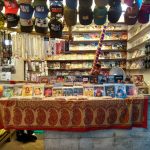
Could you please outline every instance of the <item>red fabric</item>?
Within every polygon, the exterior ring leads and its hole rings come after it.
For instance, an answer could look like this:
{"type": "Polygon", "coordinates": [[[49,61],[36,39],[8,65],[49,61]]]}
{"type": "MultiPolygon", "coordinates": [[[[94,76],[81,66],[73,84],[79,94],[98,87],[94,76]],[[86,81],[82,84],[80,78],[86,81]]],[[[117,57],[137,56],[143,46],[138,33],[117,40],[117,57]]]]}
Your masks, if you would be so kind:
{"type": "Polygon", "coordinates": [[[80,132],[84,131],[106,129],[130,129],[133,127],[138,127],[147,128],[147,118],[148,102],[147,98],[145,99],[140,99],[136,99],[118,100],[99,100],[77,101],[66,101],[58,100],[59,101],[50,100],[0,100],[0,128],[10,129],[37,130],[47,130],[68,131],[76,131],[80,132]]]}

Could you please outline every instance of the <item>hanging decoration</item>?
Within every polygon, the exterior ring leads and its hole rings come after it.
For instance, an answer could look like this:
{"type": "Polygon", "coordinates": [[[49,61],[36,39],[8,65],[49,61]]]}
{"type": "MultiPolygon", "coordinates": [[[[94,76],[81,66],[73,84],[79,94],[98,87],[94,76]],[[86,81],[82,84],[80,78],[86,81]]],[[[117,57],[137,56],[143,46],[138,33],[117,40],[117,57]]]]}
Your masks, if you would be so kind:
{"type": "Polygon", "coordinates": [[[91,74],[93,74],[93,73],[96,68],[96,64],[99,63],[100,65],[99,58],[100,54],[102,53],[101,49],[102,47],[102,43],[104,39],[105,34],[107,26],[106,24],[102,26],[104,27],[103,28],[101,32],[100,37],[98,44],[98,45],[95,56],[93,63],[93,66],[91,70],[91,74]]]}

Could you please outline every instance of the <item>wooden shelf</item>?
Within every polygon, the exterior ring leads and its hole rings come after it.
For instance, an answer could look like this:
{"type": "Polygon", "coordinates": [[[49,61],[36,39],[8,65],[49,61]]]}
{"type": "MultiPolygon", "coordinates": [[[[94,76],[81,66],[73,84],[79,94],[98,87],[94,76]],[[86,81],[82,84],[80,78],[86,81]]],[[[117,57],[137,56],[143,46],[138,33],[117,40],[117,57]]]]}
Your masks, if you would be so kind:
{"type": "MultiPolygon", "coordinates": [[[[65,52],[65,54],[78,53],[95,53],[96,52],[96,48],[94,51],[94,49],[92,50],[70,50],[69,52],[65,52]]],[[[112,49],[109,49],[105,50],[100,50],[103,52],[128,52],[125,50],[112,49]]]]}
{"type": "Polygon", "coordinates": [[[56,71],[79,71],[90,70],[92,68],[67,68],[61,69],[63,68],[58,69],[50,68],[47,70],[56,71]]]}
{"type": "Polygon", "coordinates": [[[143,56],[137,57],[129,59],[126,60],[128,61],[135,61],[136,60],[145,58],[146,56],[145,55],[143,56]]]}
{"type": "MultiPolygon", "coordinates": [[[[100,40],[98,39],[96,40],[78,40],[70,41],[71,44],[73,44],[81,42],[87,43],[86,42],[88,43],[89,42],[98,42],[100,40]]],[[[103,42],[118,42],[116,41],[121,42],[127,42],[127,40],[122,39],[118,39],[116,40],[103,40],[103,42]]]]}

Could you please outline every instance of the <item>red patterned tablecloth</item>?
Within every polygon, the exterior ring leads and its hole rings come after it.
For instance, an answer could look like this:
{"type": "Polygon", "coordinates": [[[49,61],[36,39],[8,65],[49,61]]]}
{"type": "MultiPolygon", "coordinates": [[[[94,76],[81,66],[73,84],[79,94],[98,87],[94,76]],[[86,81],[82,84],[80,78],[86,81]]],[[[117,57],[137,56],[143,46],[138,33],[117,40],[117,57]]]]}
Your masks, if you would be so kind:
{"type": "Polygon", "coordinates": [[[101,129],[127,129],[133,127],[140,127],[147,128],[147,119],[148,99],[136,98],[136,99],[120,100],[100,100],[78,101],[63,101],[59,100],[55,101],[51,100],[0,100],[0,128],[9,129],[13,129],[42,130],[46,130],[79,131],[83,131],[101,129]]]}

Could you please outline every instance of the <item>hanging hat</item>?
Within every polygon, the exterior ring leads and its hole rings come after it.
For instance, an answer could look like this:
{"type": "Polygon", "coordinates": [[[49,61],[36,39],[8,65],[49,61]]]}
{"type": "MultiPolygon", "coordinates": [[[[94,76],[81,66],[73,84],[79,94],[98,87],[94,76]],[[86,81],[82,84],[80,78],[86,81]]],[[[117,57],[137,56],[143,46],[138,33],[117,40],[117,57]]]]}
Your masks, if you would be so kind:
{"type": "Polygon", "coordinates": [[[69,7],[65,6],[64,9],[64,18],[67,26],[72,26],[76,25],[77,21],[77,10],[75,9],[70,9],[69,7]]]}
{"type": "Polygon", "coordinates": [[[90,8],[92,6],[93,0],[79,0],[79,7],[86,7],[90,8]]]}
{"type": "Polygon", "coordinates": [[[50,37],[53,38],[61,38],[62,37],[62,33],[63,25],[60,19],[54,18],[52,18],[48,24],[50,31],[50,37]]]}
{"type": "Polygon", "coordinates": [[[33,14],[34,9],[33,8],[30,4],[26,4],[22,3],[20,5],[20,18],[25,19],[31,19],[33,14]]]}
{"type": "Polygon", "coordinates": [[[94,10],[94,23],[97,25],[101,25],[105,24],[107,17],[107,9],[104,5],[104,7],[95,7],[94,10]]]}
{"type": "Polygon", "coordinates": [[[12,27],[16,27],[18,24],[19,18],[20,17],[15,14],[7,14],[6,16],[7,20],[6,18],[7,22],[7,26],[8,28],[12,27]]]}
{"type": "Polygon", "coordinates": [[[138,22],[144,24],[148,23],[149,21],[149,14],[143,9],[142,8],[139,12],[138,17],[138,22]]]}
{"type": "Polygon", "coordinates": [[[120,18],[120,17],[122,13],[122,9],[121,4],[117,6],[110,6],[108,13],[108,20],[112,23],[117,23],[120,18]]]}
{"type": "Polygon", "coordinates": [[[2,12],[0,12],[0,29],[4,27],[5,22],[6,18],[2,12]]]}
{"type": "Polygon", "coordinates": [[[81,25],[88,25],[92,23],[93,17],[93,13],[91,8],[81,7],[79,7],[79,20],[81,25]]]}
{"type": "Polygon", "coordinates": [[[18,10],[18,5],[16,0],[10,0],[12,1],[8,0],[4,0],[5,10],[5,14],[17,14],[18,10]]]}
{"type": "Polygon", "coordinates": [[[32,0],[18,0],[18,4],[31,4],[32,0]]]}
{"type": "Polygon", "coordinates": [[[108,0],[108,4],[111,6],[116,6],[121,5],[121,0],[108,0]]]}
{"type": "Polygon", "coordinates": [[[76,9],[77,7],[77,0],[66,0],[66,6],[72,9],[76,9]]]}
{"type": "Polygon", "coordinates": [[[28,33],[32,32],[33,28],[33,20],[31,19],[24,19],[20,18],[20,28],[22,32],[24,32],[28,33]]]}
{"type": "Polygon", "coordinates": [[[63,6],[62,2],[58,1],[53,1],[55,2],[52,2],[50,6],[51,18],[54,17],[61,18],[63,15],[63,6]]]}
{"type": "Polygon", "coordinates": [[[46,18],[45,19],[41,19],[37,18],[35,20],[35,31],[38,33],[44,33],[44,34],[48,32],[48,22],[46,18]]]}
{"type": "Polygon", "coordinates": [[[135,0],[124,0],[124,3],[128,5],[128,6],[132,6],[134,1],[135,0]]]}
{"type": "Polygon", "coordinates": [[[95,0],[95,5],[98,7],[102,7],[107,5],[108,4],[108,0],[95,0]]]}
{"type": "Polygon", "coordinates": [[[34,6],[35,11],[34,15],[36,18],[45,19],[48,15],[49,10],[46,3],[48,1],[44,0],[34,0],[33,6],[34,6]]]}
{"type": "Polygon", "coordinates": [[[3,0],[0,0],[0,12],[3,10],[4,2],[3,0]]]}
{"type": "Polygon", "coordinates": [[[137,4],[135,4],[137,3],[133,4],[133,7],[129,7],[127,8],[125,13],[124,16],[125,23],[128,25],[133,25],[137,22],[139,10],[137,4]]]}

